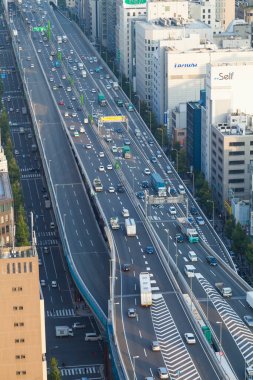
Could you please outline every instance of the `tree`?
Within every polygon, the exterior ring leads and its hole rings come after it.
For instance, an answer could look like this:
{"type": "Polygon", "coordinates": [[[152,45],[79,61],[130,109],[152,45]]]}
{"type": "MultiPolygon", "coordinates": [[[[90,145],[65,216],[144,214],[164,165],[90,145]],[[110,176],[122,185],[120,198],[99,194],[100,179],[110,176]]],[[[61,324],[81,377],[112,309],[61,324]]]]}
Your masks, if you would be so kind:
{"type": "Polygon", "coordinates": [[[30,244],[29,241],[29,230],[25,220],[25,215],[23,206],[20,205],[18,211],[18,213],[16,221],[16,245],[19,246],[27,246],[30,244]]]}
{"type": "Polygon", "coordinates": [[[54,358],[51,358],[50,365],[50,369],[49,380],[61,380],[61,375],[60,371],[58,367],[58,363],[56,358],[52,357],[54,358]]]}
{"type": "Polygon", "coordinates": [[[232,233],[232,250],[236,253],[241,255],[245,255],[247,250],[248,244],[249,246],[250,241],[248,237],[242,227],[240,223],[237,223],[232,233]]]}
{"type": "Polygon", "coordinates": [[[236,223],[235,225],[235,220],[233,216],[232,216],[228,219],[227,219],[224,230],[225,234],[226,235],[228,239],[232,239],[233,230],[235,229],[236,223]]]}
{"type": "Polygon", "coordinates": [[[253,244],[252,242],[248,244],[246,251],[246,256],[248,260],[251,263],[249,264],[253,264],[253,244]]]}

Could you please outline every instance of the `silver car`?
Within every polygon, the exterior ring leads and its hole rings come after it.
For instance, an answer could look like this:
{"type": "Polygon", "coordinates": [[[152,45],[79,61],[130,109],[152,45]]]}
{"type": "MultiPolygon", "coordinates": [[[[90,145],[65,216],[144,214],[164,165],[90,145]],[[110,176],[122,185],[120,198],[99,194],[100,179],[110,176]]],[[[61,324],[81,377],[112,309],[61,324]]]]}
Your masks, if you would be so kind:
{"type": "Polygon", "coordinates": [[[243,318],[245,322],[249,327],[253,327],[253,317],[249,315],[245,315],[243,318]]]}

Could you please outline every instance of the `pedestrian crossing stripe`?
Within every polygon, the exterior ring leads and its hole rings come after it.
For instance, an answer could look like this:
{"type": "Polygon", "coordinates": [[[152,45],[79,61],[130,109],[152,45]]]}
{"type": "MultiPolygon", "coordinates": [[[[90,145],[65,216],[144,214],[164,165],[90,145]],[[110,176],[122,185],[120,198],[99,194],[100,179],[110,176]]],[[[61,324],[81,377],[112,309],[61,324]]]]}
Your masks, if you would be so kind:
{"type": "Polygon", "coordinates": [[[42,176],[38,173],[34,174],[29,174],[21,175],[21,179],[28,179],[35,178],[39,178],[42,176]]]}
{"type": "Polygon", "coordinates": [[[61,376],[80,375],[96,374],[100,374],[101,365],[97,366],[87,366],[83,367],[67,368],[60,368],[61,376]]]}
{"type": "Polygon", "coordinates": [[[58,241],[54,239],[50,240],[37,240],[37,246],[58,246],[58,241]]]}
{"type": "Polygon", "coordinates": [[[58,309],[54,310],[54,309],[46,311],[47,317],[64,317],[75,316],[75,312],[73,308],[69,308],[71,309],[58,309]]]}

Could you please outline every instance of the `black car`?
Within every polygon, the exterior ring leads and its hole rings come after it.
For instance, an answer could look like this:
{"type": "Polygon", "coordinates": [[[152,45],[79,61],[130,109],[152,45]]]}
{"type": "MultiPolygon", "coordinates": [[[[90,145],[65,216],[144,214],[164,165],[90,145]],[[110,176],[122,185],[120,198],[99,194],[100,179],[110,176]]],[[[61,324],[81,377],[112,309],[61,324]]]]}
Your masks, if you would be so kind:
{"type": "Polygon", "coordinates": [[[171,187],[169,191],[171,196],[177,196],[177,191],[173,188],[171,187]]]}
{"type": "Polygon", "coordinates": [[[190,209],[191,214],[194,215],[198,215],[198,212],[196,207],[195,206],[191,206],[190,209]]]}
{"type": "Polygon", "coordinates": [[[209,265],[213,266],[217,266],[218,264],[216,258],[212,256],[207,256],[206,259],[209,265]]]}
{"type": "Polygon", "coordinates": [[[177,233],[175,237],[175,238],[178,243],[182,243],[184,240],[184,238],[182,234],[178,233],[177,233]]]}
{"type": "Polygon", "coordinates": [[[147,181],[142,181],[142,188],[145,189],[149,188],[149,182],[147,181]]]}
{"type": "Polygon", "coordinates": [[[122,184],[118,184],[117,187],[117,192],[122,193],[126,192],[125,191],[124,186],[122,184]]]}
{"type": "Polygon", "coordinates": [[[125,271],[130,271],[131,267],[131,264],[122,264],[122,271],[127,272],[125,271]]]}

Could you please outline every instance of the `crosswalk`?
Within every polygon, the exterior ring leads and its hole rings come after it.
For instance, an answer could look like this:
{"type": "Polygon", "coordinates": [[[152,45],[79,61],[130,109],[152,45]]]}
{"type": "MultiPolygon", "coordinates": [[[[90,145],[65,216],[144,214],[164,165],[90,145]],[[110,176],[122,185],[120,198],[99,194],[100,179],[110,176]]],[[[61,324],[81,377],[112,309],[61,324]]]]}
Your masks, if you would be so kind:
{"type": "Polygon", "coordinates": [[[37,179],[41,178],[41,174],[39,173],[30,173],[28,174],[21,174],[21,179],[37,179]]]}
{"type": "Polygon", "coordinates": [[[60,369],[61,375],[62,377],[67,376],[76,375],[74,376],[83,375],[92,375],[90,377],[98,379],[102,379],[102,375],[101,371],[103,371],[103,365],[98,365],[96,366],[86,366],[70,368],[62,368],[60,369]]]}
{"type": "Polygon", "coordinates": [[[65,317],[76,316],[73,308],[68,308],[70,309],[58,309],[54,310],[54,309],[46,311],[46,316],[49,317],[65,317]]]}
{"type": "Polygon", "coordinates": [[[196,277],[208,296],[208,297],[215,307],[221,318],[234,340],[246,362],[251,363],[253,359],[253,335],[250,330],[227,302],[215,289],[201,274],[195,274],[196,277]]]}
{"type": "Polygon", "coordinates": [[[40,232],[37,232],[36,235],[37,246],[43,247],[44,246],[56,246],[58,245],[58,241],[56,238],[56,232],[54,231],[44,231],[40,232]]]}
{"type": "Polygon", "coordinates": [[[162,295],[158,294],[153,296],[153,304],[151,308],[151,313],[154,329],[161,348],[161,352],[166,366],[172,378],[179,380],[200,380],[200,376],[192,360],[173,319],[162,295]]]}

